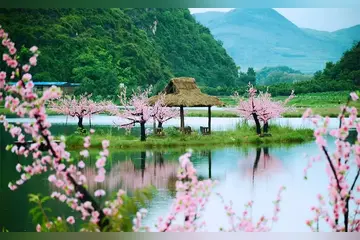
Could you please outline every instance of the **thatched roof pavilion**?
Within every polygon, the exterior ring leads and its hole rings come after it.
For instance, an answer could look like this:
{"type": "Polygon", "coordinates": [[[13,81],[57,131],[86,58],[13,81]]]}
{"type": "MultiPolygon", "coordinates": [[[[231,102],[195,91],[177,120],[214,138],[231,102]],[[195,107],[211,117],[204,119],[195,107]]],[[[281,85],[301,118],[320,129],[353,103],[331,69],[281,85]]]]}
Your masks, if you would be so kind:
{"type": "Polygon", "coordinates": [[[154,104],[159,98],[160,94],[166,94],[165,95],[165,104],[170,107],[180,107],[180,116],[181,122],[180,126],[183,131],[184,128],[184,114],[183,107],[208,107],[208,118],[209,116],[208,125],[208,129],[211,133],[211,106],[224,106],[224,103],[214,96],[210,96],[201,92],[201,91],[196,84],[194,78],[184,77],[180,77],[171,79],[169,83],[159,95],[149,98],[150,104],[154,104]]]}

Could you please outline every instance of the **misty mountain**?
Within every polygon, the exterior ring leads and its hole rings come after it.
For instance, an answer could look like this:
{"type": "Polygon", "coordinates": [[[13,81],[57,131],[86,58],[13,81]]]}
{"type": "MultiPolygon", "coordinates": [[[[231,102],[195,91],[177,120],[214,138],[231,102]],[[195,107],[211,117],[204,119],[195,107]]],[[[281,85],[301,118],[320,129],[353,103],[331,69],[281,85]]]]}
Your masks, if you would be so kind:
{"type": "Polygon", "coordinates": [[[340,59],[344,51],[352,47],[355,41],[360,41],[360,25],[332,32],[326,32],[300,28],[273,9],[235,9],[229,12],[209,12],[193,14],[197,21],[209,28],[214,37],[222,42],[224,47],[228,53],[241,68],[244,72],[249,67],[253,67],[258,70],[264,67],[273,67],[284,65],[297,69],[305,73],[311,73],[323,69],[327,61],[331,61],[335,62],[340,59]]]}

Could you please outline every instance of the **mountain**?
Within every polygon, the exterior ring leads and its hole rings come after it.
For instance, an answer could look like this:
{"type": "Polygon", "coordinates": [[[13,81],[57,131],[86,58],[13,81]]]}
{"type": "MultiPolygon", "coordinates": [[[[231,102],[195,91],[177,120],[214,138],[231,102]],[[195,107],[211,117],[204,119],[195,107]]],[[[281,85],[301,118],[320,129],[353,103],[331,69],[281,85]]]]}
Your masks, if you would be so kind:
{"type": "Polygon", "coordinates": [[[222,42],[224,47],[237,64],[243,68],[253,67],[258,70],[264,67],[275,67],[281,65],[286,65],[305,73],[311,73],[324,68],[326,62],[331,61],[337,61],[341,56],[343,52],[350,48],[354,41],[360,40],[360,26],[356,26],[348,29],[344,29],[334,32],[324,32],[313,30],[300,28],[273,9],[262,9],[235,9],[226,13],[220,13],[210,12],[193,14],[196,19],[210,29],[214,37],[222,42]]]}
{"type": "Polygon", "coordinates": [[[121,82],[131,87],[154,85],[156,91],[161,90],[171,77],[182,76],[194,77],[199,85],[206,85],[214,87],[221,86],[235,85],[238,77],[237,68],[233,60],[219,42],[215,40],[208,29],[196,21],[187,9],[143,9],[0,9],[0,23],[9,34],[19,50],[19,55],[26,56],[26,52],[19,48],[23,46],[30,47],[34,45],[38,46],[41,52],[37,67],[30,69],[36,81],[64,81],[81,83],[80,92],[92,92],[94,96],[105,97],[115,97],[118,93],[118,87],[121,82]]]}
{"type": "MultiPolygon", "coordinates": [[[[358,43],[354,44],[351,48],[344,52],[341,58],[335,63],[327,62],[324,69],[316,72],[311,80],[303,81],[299,81],[292,83],[286,82],[274,84],[269,87],[270,91],[273,95],[287,95],[292,89],[298,94],[304,93],[319,92],[342,91],[349,91],[359,90],[360,86],[360,40],[358,43]]],[[[260,86],[259,90],[266,90],[266,86],[260,86]]]]}
{"type": "Polygon", "coordinates": [[[295,70],[286,66],[278,66],[276,67],[265,67],[260,70],[261,71],[256,72],[256,84],[261,85],[271,85],[279,83],[291,83],[309,80],[312,78],[312,75],[306,75],[297,70],[295,70]]]}

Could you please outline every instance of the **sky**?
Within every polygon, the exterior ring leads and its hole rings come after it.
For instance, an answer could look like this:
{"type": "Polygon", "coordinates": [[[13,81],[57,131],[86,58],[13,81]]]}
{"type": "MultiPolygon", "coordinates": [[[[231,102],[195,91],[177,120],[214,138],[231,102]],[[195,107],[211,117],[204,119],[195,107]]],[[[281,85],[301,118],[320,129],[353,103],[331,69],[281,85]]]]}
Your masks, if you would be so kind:
{"type": "MultiPolygon", "coordinates": [[[[360,9],[352,8],[273,8],[277,11],[292,22],[299,27],[304,28],[309,28],[318,30],[323,31],[335,31],[343,28],[347,28],[355,25],[360,24],[360,9]]],[[[234,8],[189,8],[191,13],[195,13],[211,11],[219,11],[226,12],[231,10],[234,8]]]]}

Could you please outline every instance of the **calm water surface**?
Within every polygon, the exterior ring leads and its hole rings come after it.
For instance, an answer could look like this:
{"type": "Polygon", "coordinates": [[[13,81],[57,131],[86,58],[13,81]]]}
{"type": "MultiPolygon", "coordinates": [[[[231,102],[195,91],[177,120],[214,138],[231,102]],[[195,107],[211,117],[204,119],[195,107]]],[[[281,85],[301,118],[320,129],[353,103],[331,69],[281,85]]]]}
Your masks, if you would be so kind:
{"type": "MultiPolygon", "coordinates": [[[[316,163],[309,172],[309,178],[306,182],[303,177],[303,170],[307,164],[304,153],[313,156],[320,154],[318,147],[313,143],[300,144],[302,145],[263,148],[249,147],[235,147],[215,148],[198,150],[194,149],[192,159],[200,177],[216,179],[219,183],[214,191],[222,194],[227,201],[232,200],[234,204],[234,210],[241,215],[245,203],[251,200],[255,201],[252,213],[256,220],[262,214],[271,217],[273,209],[273,202],[280,186],[284,185],[288,188],[284,193],[278,222],[272,230],[283,232],[305,232],[309,231],[304,221],[313,216],[309,208],[316,203],[316,194],[321,193],[326,194],[327,184],[327,179],[324,162],[316,163]]],[[[89,184],[89,189],[93,191],[100,187],[110,191],[122,188],[130,192],[134,189],[152,184],[159,190],[149,207],[149,214],[144,223],[150,226],[160,216],[165,217],[174,198],[175,178],[178,165],[178,157],[187,150],[169,150],[161,152],[152,151],[140,152],[128,152],[112,150],[107,171],[108,176],[104,185],[89,184]]],[[[7,187],[8,182],[16,180],[19,176],[15,169],[17,163],[27,161],[3,150],[9,142],[9,138],[1,126],[0,135],[0,228],[4,227],[12,231],[34,231],[34,226],[28,213],[30,206],[27,199],[29,193],[49,194],[52,190],[47,181],[47,176],[37,176],[13,193],[7,187]]],[[[221,227],[227,227],[228,223],[221,200],[213,193],[202,218],[207,222],[207,231],[216,231],[221,227]]],[[[66,214],[70,214],[70,210],[64,205],[56,201],[50,201],[50,206],[53,210],[54,216],[66,214]]],[[[90,178],[95,175],[94,163],[95,159],[95,154],[89,161],[86,175],[90,178]]],[[[70,131],[69,126],[55,125],[52,131],[56,133],[70,131]]],[[[232,120],[221,118],[230,124],[232,120]]]]}
{"type": "MultiPolygon", "coordinates": [[[[236,128],[236,125],[242,122],[243,120],[239,118],[227,118],[214,117],[212,120],[212,130],[230,130],[236,128]]],[[[295,128],[313,128],[313,124],[311,124],[307,121],[303,121],[302,118],[280,118],[269,121],[271,124],[275,124],[283,126],[291,126],[295,128]]],[[[120,123],[117,117],[104,115],[96,115],[92,117],[91,122],[92,125],[114,125],[114,123],[120,123]]],[[[208,126],[208,118],[204,117],[185,117],[185,125],[193,128],[194,129],[198,129],[202,126],[208,126]]],[[[62,116],[49,116],[48,119],[50,123],[55,124],[66,124],[73,125],[77,124],[77,118],[62,116]]],[[[164,127],[176,126],[177,128],[180,124],[180,118],[174,118],[164,123],[164,127]]],[[[330,118],[329,128],[337,128],[339,123],[337,118],[330,118]]],[[[29,122],[30,120],[26,118],[9,118],[8,121],[11,122],[29,122]]],[[[84,126],[91,124],[90,123],[89,119],[84,119],[84,126]]],[[[147,123],[146,126],[148,127],[152,127],[153,123],[147,123]]],[[[252,120],[248,123],[252,124],[252,120]]]]}

